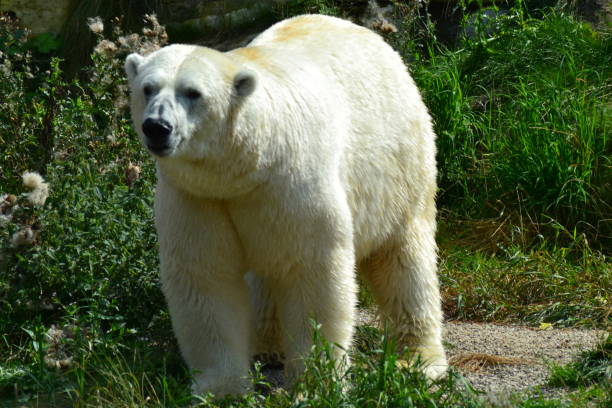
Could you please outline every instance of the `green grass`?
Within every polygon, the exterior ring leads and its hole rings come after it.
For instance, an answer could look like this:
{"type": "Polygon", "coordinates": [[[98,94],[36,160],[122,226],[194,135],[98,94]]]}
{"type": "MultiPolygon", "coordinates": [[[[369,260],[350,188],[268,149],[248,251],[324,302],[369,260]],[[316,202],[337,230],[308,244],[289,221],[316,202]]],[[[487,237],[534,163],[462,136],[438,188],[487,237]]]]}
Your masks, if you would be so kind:
{"type": "MultiPolygon", "coordinates": [[[[126,48],[114,55],[95,54],[82,82],[65,80],[59,60],[40,61],[17,28],[2,20],[0,27],[0,192],[15,194],[20,207],[0,229],[0,406],[159,406],[214,405],[210,396],[195,397],[189,392],[190,376],[177,349],[157,279],[157,246],[152,220],[154,168],[131,128],[125,104],[125,84],[121,67],[126,48]],[[43,208],[29,205],[20,176],[31,169],[41,172],[52,191],[43,208]],[[11,247],[11,235],[27,226],[39,228],[40,234],[32,246],[11,247]],[[142,172],[132,183],[126,176],[126,170],[136,164],[142,172]],[[49,336],[52,327],[65,333],[53,341],[49,336]]],[[[422,22],[407,21],[401,32],[387,37],[404,55],[432,113],[439,138],[440,188],[440,278],[447,317],[469,320],[504,321],[537,325],[610,327],[612,269],[609,259],[611,176],[610,148],[612,71],[611,33],[594,30],[559,11],[540,11],[536,20],[518,6],[498,21],[494,33],[477,27],[475,37],[461,41],[455,49],[440,45],[422,22]],[[410,37],[410,27],[420,27],[426,35],[410,37]]],[[[335,374],[322,341],[308,362],[307,373],[294,389],[271,392],[260,375],[253,376],[258,392],[217,404],[228,407],[389,407],[487,407],[496,405],[468,387],[457,372],[432,387],[413,369],[398,368],[391,340],[374,328],[360,327],[355,344],[352,368],[344,375],[335,374]]],[[[599,361],[609,362],[609,339],[600,360],[596,350],[569,367],[552,368],[554,384],[579,386],[566,401],[518,394],[507,404],[523,407],[577,406],[605,403],[607,390],[599,361]]],[[[346,2],[306,1],[297,5],[314,11],[341,15],[346,2]]]]}
{"type": "Polygon", "coordinates": [[[606,248],[612,233],[610,218],[611,179],[612,85],[612,36],[610,32],[597,32],[561,12],[549,12],[541,20],[521,19],[522,14],[515,11],[501,19],[499,31],[493,35],[466,40],[458,50],[432,50],[426,62],[411,65],[414,75],[434,118],[437,133],[441,171],[439,200],[442,206],[474,219],[510,214],[514,223],[520,217],[527,219],[534,229],[546,229],[549,236],[554,226],[559,225],[568,230],[587,234],[590,240],[606,248]]]}
{"type": "MultiPolygon", "coordinates": [[[[2,400],[6,406],[24,405],[28,406],[131,407],[174,407],[187,406],[253,408],[258,407],[447,407],[577,407],[605,403],[609,384],[601,373],[609,366],[609,352],[603,360],[599,350],[583,354],[590,363],[586,365],[578,359],[574,365],[589,367],[591,373],[597,365],[598,377],[591,376],[587,383],[591,386],[575,391],[562,399],[549,398],[536,394],[528,396],[518,393],[497,400],[495,396],[486,396],[472,389],[463,377],[452,369],[447,379],[431,383],[413,367],[407,368],[399,362],[393,342],[378,331],[362,326],[358,331],[357,342],[361,345],[352,352],[353,365],[345,372],[339,373],[330,359],[330,346],[315,337],[316,347],[306,363],[306,371],[295,387],[285,390],[273,389],[261,374],[259,366],[254,369],[252,380],[256,391],[239,398],[229,398],[215,401],[211,395],[193,396],[189,390],[189,375],[174,355],[170,353],[170,360],[154,356],[163,351],[154,347],[145,352],[136,344],[126,344],[130,348],[104,345],[82,350],[72,367],[61,372],[33,365],[0,370],[0,386],[19,384],[10,388],[10,397],[2,400]]],[[[551,382],[554,386],[563,385],[556,382],[559,375],[553,368],[551,382]]]]}
{"type": "Polygon", "coordinates": [[[10,389],[10,400],[6,394],[4,402],[11,404],[48,404],[52,406],[91,406],[124,407],[159,406],[170,407],[187,405],[233,407],[337,407],[348,406],[367,407],[412,406],[428,407],[483,406],[477,393],[470,388],[459,374],[451,372],[448,379],[437,382],[435,389],[415,368],[406,368],[399,364],[393,343],[379,333],[369,333],[364,340],[368,343],[366,350],[353,352],[353,365],[344,373],[337,372],[331,359],[330,347],[321,341],[315,341],[318,345],[306,363],[307,371],[292,390],[273,390],[256,368],[252,378],[257,391],[240,398],[229,398],[215,403],[211,395],[192,396],[189,390],[189,374],[174,361],[169,362],[154,356],[162,350],[141,351],[137,348],[128,350],[101,345],[89,350],[81,350],[73,366],[62,372],[50,370],[33,362],[30,366],[14,367],[0,372],[0,389],[17,383],[20,387],[10,389]]]}
{"type": "Polygon", "coordinates": [[[545,322],[560,326],[607,326],[610,322],[612,283],[612,264],[600,253],[585,249],[579,257],[569,251],[536,249],[524,250],[519,245],[500,246],[494,254],[489,250],[457,245],[461,241],[456,235],[452,238],[443,238],[440,260],[440,277],[446,318],[489,321],[520,321],[533,325],[545,322]]]}

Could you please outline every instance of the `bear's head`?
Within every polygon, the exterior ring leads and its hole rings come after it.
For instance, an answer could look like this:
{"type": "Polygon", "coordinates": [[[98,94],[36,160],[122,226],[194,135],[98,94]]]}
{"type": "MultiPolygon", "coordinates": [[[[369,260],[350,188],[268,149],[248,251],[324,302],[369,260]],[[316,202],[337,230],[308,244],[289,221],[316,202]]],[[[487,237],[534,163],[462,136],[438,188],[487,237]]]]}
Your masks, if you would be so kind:
{"type": "Polygon", "coordinates": [[[258,100],[265,92],[258,92],[258,74],[244,66],[230,55],[206,48],[190,45],[171,45],[144,57],[137,54],[130,54],[124,63],[130,87],[131,110],[133,123],[142,143],[157,161],[157,167],[164,179],[176,186],[195,195],[206,197],[226,198],[247,192],[261,183],[267,171],[262,161],[262,145],[254,135],[260,127],[261,115],[255,113],[255,118],[249,116],[249,107],[265,105],[258,100]]]}
{"type": "Polygon", "coordinates": [[[158,159],[173,159],[201,160],[212,155],[218,158],[228,141],[225,137],[231,122],[232,111],[254,92],[257,82],[255,73],[242,67],[224,54],[207,48],[187,45],[173,45],[161,49],[145,57],[137,54],[130,54],[124,63],[131,91],[131,107],[133,123],[143,145],[158,159]]]}

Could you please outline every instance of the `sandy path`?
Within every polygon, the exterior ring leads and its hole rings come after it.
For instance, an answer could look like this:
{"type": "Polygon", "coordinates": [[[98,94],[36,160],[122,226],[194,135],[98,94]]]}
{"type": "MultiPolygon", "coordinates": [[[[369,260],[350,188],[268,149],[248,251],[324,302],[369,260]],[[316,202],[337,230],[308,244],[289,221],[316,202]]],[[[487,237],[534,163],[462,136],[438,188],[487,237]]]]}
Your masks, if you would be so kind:
{"type": "Polygon", "coordinates": [[[561,329],[552,328],[545,330],[513,325],[502,325],[460,322],[450,322],[445,325],[444,341],[450,361],[457,361],[465,357],[473,357],[457,365],[457,369],[465,376],[476,389],[492,393],[506,393],[526,390],[530,388],[545,385],[549,376],[548,363],[563,364],[570,362],[575,355],[584,350],[592,349],[605,335],[605,330],[561,329]],[[478,356],[473,353],[482,353],[492,357],[489,363],[474,371],[473,362],[478,362],[478,356]],[[495,364],[496,357],[500,357],[511,364],[495,364]]]}
{"type": "MultiPolygon", "coordinates": [[[[570,329],[550,327],[544,330],[519,325],[461,322],[445,322],[443,336],[444,345],[450,362],[477,390],[492,393],[512,393],[546,385],[549,375],[548,365],[552,363],[560,365],[568,363],[582,351],[592,349],[606,336],[606,330],[584,329],[570,329]]],[[[375,313],[368,309],[359,311],[358,325],[376,326],[375,313]]],[[[555,394],[557,389],[545,387],[546,394],[555,394]]]]}

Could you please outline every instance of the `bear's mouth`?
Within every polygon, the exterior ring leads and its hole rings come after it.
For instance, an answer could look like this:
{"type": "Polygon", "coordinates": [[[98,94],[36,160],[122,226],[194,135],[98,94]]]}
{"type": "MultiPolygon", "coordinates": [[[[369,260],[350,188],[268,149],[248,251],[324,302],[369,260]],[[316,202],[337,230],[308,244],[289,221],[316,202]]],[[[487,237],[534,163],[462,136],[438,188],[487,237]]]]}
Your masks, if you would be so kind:
{"type": "Polygon", "coordinates": [[[161,144],[147,143],[147,148],[148,148],[150,152],[159,157],[165,157],[169,155],[172,149],[170,145],[166,143],[161,144]]]}
{"type": "Polygon", "coordinates": [[[183,144],[184,140],[183,138],[177,140],[175,139],[171,139],[164,141],[160,143],[156,143],[148,139],[145,143],[147,148],[155,157],[160,158],[165,158],[170,156],[177,152],[183,144]]]}

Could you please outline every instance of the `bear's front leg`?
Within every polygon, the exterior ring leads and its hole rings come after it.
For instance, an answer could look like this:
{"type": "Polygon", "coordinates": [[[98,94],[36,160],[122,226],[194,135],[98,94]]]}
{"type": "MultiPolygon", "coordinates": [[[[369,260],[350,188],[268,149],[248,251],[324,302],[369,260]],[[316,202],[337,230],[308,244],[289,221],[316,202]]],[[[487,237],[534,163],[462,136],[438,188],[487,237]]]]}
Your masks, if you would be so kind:
{"type": "Polygon", "coordinates": [[[286,355],[285,370],[290,382],[302,373],[304,367],[303,360],[311,351],[313,336],[312,319],[320,326],[320,333],[325,340],[332,343],[334,360],[338,369],[343,370],[349,363],[347,352],[352,342],[357,300],[357,286],[355,274],[355,256],[353,247],[352,228],[348,206],[345,210],[316,220],[311,227],[312,231],[306,231],[305,235],[314,239],[299,243],[299,261],[288,273],[277,280],[274,290],[278,304],[279,318],[283,332],[283,346],[286,355]]]}
{"type": "Polygon", "coordinates": [[[157,188],[155,210],[160,249],[160,272],[162,288],[168,304],[173,328],[185,361],[194,373],[193,391],[197,393],[212,392],[218,397],[230,394],[241,394],[249,389],[250,306],[247,288],[243,278],[243,257],[238,239],[226,211],[218,202],[193,198],[160,181],[157,188]]]}

